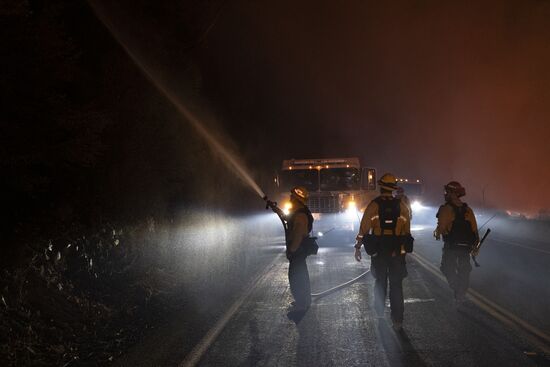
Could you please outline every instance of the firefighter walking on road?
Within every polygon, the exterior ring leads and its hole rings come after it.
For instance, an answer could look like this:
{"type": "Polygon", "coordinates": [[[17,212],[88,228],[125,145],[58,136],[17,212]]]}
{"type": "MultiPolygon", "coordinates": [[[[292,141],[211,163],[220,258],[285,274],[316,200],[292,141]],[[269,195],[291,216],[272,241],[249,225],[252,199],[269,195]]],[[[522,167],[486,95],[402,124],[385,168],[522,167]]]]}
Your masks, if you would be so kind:
{"type": "Polygon", "coordinates": [[[397,190],[396,178],[392,174],[386,173],[378,182],[381,194],[367,206],[363,215],[356,240],[355,251],[355,257],[357,261],[361,261],[361,248],[364,244],[367,254],[371,256],[371,271],[375,279],[374,294],[374,305],[377,316],[383,316],[389,279],[389,294],[391,310],[391,319],[395,330],[401,330],[402,326],[404,310],[404,302],[402,282],[407,275],[405,256],[407,252],[412,252],[413,240],[410,234],[410,211],[403,201],[393,196],[393,191],[397,190]]]}
{"type": "Polygon", "coordinates": [[[439,209],[437,216],[438,224],[433,236],[439,241],[442,236],[444,243],[441,264],[441,270],[447,279],[449,286],[453,290],[456,304],[460,305],[465,299],[466,292],[469,286],[469,278],[472,267],[470,261],[470,253],[472,249],[479,241],[479,237],[476,219],[473,211],[466,203],[462,202],[460,198],[466,195],[465,189],[459,182],[453,181],[444,186],[445,198],[445,203],[439,209]]]}

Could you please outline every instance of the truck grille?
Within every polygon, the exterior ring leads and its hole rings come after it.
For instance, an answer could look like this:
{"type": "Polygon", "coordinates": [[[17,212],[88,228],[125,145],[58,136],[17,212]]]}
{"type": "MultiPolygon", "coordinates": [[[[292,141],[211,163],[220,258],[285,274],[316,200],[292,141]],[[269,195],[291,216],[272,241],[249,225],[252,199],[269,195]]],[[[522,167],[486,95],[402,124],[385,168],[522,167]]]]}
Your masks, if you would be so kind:
{"type": "Polygon", "coordinates": [[[310,196],[308,200],[308,206],[312,213],[335,213],[340,211],[340,206],[339,201],[337,196],[310,196]]]}

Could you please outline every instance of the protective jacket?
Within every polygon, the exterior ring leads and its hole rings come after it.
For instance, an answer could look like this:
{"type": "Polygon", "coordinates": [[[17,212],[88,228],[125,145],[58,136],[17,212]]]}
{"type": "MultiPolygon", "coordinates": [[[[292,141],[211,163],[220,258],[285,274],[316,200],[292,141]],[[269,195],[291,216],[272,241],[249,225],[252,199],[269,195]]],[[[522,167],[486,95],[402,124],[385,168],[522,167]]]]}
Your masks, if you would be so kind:
{"type": "Polygon", "coordinates": [[[287,250],[294,252],[302,245],[304,239],[308,238],[313,226],[313,217],[311,212],[306,205],[295,210],[294,212],[287,216],[287,234],[286,238],[287,242],[287,250]]]}

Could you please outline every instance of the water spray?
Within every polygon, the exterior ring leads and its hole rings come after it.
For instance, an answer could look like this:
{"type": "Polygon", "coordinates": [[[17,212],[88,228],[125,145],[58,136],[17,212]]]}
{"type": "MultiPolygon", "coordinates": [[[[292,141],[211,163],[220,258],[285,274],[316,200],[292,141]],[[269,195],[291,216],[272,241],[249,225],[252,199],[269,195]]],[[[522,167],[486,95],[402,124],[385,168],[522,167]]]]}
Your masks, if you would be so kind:
{"type": "Polygon", "coordinates": [[[160,79],[145,62],[136,55],[123,39],[119,32],[109,19],[105,16],[105,12],[100,9],[95,1],[89,0],[90,5],[99,19],[110,32],[113,37],[135,64],[166,99],[168,99],[177,110],[193,127],[202,138],[207,142],[211,149],[220,155],[223,159],[223,161],[230,170],[234,172],[258,194],[262,198],[266,197],[264,193],[248,172],[243,163],[209,132],[195,115],[180,102],[173,91],[160,81],[160,79]]]}
{"type": "MultiPolygon", "coordinates": [[[[103,11],[98,7],[95,1],[89,0],[90,5],[99,19],[110,32],[113,37],[135,64],[158,90],[194,128],[200,136],[204,139],[214,152],[218,153],[222,158],[228,169],[234,172],[258,194],[266,203],[266,209],[272,209],[279,217],[285,229],[285,236],[286,238],[288,228],[285,220],[286,216],[278,206],[276,202],[270,201],[263,191],[250,175],[243,163],[209,132],[195,115],[179,101],[175,94],[170,88],[160,81],[160,79],[144,61],[138,57],[128,45],[112,23],[105,15],[103,11]]],[[[319,298],[337,291],[354,283],[369,273],[370,270],[367,271],[354,278],[349,281],[327,290],[323,292],[311,294],[314,297],[319,298]]]]}

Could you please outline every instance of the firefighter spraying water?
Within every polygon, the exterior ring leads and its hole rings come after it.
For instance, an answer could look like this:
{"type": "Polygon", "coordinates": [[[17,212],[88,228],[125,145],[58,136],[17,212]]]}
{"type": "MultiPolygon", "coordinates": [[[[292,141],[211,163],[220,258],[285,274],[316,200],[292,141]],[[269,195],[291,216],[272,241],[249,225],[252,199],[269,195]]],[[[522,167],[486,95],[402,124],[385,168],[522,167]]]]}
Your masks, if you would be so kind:
{"type": "Polygon", "coordinates": [[[316,238],[308,236],[312,229],[314,219],[311,212],[306,204],[309,196],[309,192],[306,188],[297,186],[290,190],[290,201],[292,204],[292,209],[287,215],[273,202],[264,197],[266,204],[266,209],[270,208],[277,214],[281,221],[285,230],[286,254],[289,264],[288,274],[290,289],[294,299],[289,317],[294,318],[300,318],[307,311],[311,304],[311,291],[309,275],[306,260],[307,256],[317,254],[318,246],[316,243],[316,238]]]}

